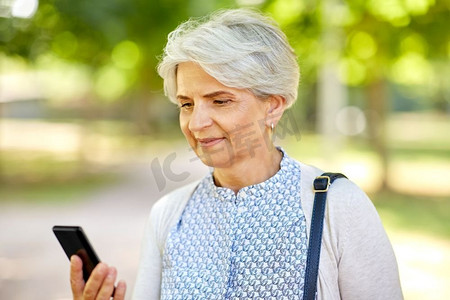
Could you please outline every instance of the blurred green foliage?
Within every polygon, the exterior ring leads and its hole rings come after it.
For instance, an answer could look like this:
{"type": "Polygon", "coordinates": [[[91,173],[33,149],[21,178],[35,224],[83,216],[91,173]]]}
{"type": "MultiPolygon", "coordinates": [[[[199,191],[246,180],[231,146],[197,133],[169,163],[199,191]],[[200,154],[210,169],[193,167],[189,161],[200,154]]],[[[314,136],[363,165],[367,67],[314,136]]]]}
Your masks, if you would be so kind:
{"type": "Polygon", "coordinates": [[[36,13],[32,19],[0,18],[0,51],[9,56],[19,56],[32,63],[47,63],[52,60],[65,60],[85,67],[89,70],[86,74],[93,82],[91,98],[97,99],[135,101],[146,101],[159,96],[162,84],[155,71],[157,60],[165,43],[167,34],[182,21],[190,17],[203,15],[216,9],[243,6],[247,3],[271,14],[280,24],[298,53],[303,76],[302,81],[304,90],[311,89],[317,80],[317,70],[330,59],[338,61],[339,76],[344,83],[353,86],[364,86],[373,81],[384,78],[409,87],[427,87],[428,99],[439,102],[450,100],[441,98],[448,92],[449,67],[447,62],[450,54],[450,34],[449,1],[421,0],[377,0],[370,1],[352,0],[344,1],[328,0],[316,1],[270,0],[265,1],[201,0],[154,0],[150,1],[136,0],[101,0],[95,1],[41,0],[36,13]]]}
{"type": "Polygon", "coordinates": [[[371,197],[384,224],[387,228],[434,236],[449,240],[450,238],[450,226],[448,221],[450,218],[450,200],[446,197],[436,197],[424,196],[406,195],[390,192],[384,192],[375,194],[371,197]]]}
{"type": "Polygon", "coordinates": [[[201,1],[204,5],[194,5],[188,1],[176,0],[161,1],[123,0],[76,1],[64,0],[41,0],[36,14],[32,19],[0,18],[0,50],[8,55],[18,55],[33,63],[43,56],[50,54],[55,57],[89,66],[99,86],[99,97],[120,99],[127,91],[138,89],[147,90],[161,90],[161,81],[155,72],[155,65],[165,43],[167,34],[177,26],[179,22],[193,15],[201,14],[219,7],[223,1],[201,1]],[[112,88],[115,92],[102,92],[105,86],[112,88]],[[119,89],[116,84],[122,85],[119,89]]]}
{"type": "MultiPolygon", "coordinates": [[[[33,70],[37,72],[47,105],[46,116],[55,119],[81,119],[86,132],[99,120],[122,120],[131,124],[126,133],[146,136],[169,135],[177,125],[177,110],[162,96],[162,82],[155,69],[168,35],[179,23],[191,17],[202,16],[217,9],[245,6],[255,7],[273,16],[286,33],[298,56],[302,75],[298,104],[291,109],[303,121],[302,129],[313,130],[315,125],[318,76],[322,67],[329,64],[333,65],[341,83],[348,87],[348,103],[377,113],[375,118],[369,118],[369,135],[366,141],[373,142],[372,146],[382,158],[390,153],[387,137],[377,133],[384,124],[389,109],[433,109],[448,115],[450,111],[450,66],[448,62],[450,54],[450,0],[349,0],[345,1],[329,0],[304,1],[292,0],[88,0],[40,0],[38,9],[32,18],[23,19],[0,13],[0,75],[26,70],[33,70]]],[[[0,12],[4,11],[7,3],[15,2],[0,2],[0,12]]],[[[5,174],[5,163],[0,163],[0,173],[5,174]]],[[[0,116],[3,109],[0,102],[0,116]]]]}

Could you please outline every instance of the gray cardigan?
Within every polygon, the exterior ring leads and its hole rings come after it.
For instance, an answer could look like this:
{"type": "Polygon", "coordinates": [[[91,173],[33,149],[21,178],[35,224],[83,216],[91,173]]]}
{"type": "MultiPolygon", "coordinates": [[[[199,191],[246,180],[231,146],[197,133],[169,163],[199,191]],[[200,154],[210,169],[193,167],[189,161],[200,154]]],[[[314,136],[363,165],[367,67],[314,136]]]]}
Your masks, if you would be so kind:
{"type": "MultiPolygon", "coordinates": [[[[368,300],[375,299],[392,300],[403,299],[395,256],[393,250],[373,204],[363,191],[350,181],[338,178],[329,190],[325,215],[319,270],[318,287],[318,299],[330,300],[339,299],[349,300],[357,299],[368,300]]],[[[198,180],[168,194],[155,203],[151,210],[142,245],[142,253],[133,296],[133,300],[155,300],[160,298],[160,290],[162,266],[162,257],[166,238],[171,228],[179,219],[191,195],[198,184],[198,180]]],[[[312,186],[315,177],[321,175],[322,171],[314,167],[299,163],[301,167],[301,200],[307,224],[308,237],[310,227],[314,194],[312,186]]]]}

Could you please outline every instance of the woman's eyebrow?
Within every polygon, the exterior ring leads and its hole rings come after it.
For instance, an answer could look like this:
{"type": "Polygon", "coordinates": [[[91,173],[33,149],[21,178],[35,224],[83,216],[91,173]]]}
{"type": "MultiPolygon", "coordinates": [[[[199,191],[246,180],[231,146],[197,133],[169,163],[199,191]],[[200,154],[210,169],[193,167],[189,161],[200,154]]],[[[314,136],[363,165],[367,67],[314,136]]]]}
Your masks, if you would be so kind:
{"type": "Polygon", "coordinates": [[[178,95],[176,96],[177,100],[189,100],[191,99],[187,96],[182,95],[178,95]]]}
{"type": "Polygon", "coordinates": [[[203,95],[204,98],[213,98],[215,97],[224,95],[229,96],[235,96],[234,94],[226,91],[217,91],[203,95]]]}

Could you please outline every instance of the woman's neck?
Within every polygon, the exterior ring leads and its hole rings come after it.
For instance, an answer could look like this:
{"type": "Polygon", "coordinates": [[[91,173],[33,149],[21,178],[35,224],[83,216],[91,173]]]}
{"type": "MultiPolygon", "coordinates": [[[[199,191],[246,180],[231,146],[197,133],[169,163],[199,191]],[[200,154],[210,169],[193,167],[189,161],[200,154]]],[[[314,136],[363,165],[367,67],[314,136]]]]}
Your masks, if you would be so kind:
{"type": "Polygon", "coordinates": [[[260,152],[256,155],[238,162],[233,163],[230,167],[224,168],[215,168],[213,173],[215,185],[231,189],[236,193],[242,188],[251,185],[263,182],[277,173],[279,169],[283,154],[276,148],[274,147],[269,150],[260,152]]]}

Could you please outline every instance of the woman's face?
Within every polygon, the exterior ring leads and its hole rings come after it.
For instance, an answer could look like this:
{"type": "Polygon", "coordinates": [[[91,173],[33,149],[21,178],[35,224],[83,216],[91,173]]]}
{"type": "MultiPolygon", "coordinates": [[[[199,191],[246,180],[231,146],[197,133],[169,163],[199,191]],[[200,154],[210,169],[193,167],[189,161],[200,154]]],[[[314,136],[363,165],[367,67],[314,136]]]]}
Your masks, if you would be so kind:
{"type": "Polygon", "coordinates": [[[250,92],[246,90],[227,87],[209,75],[197,64],[189,62],[179,64],[177,72],[177,99],[180,109],[179,117],[181,129],[190,145],[197,155],[206,165],[217,168],[225,168],[255,157],[262,151],[267,151],[268,134],[266,128],[266,119],[269,108],[268,102],[257,98],[250,92]]]}

